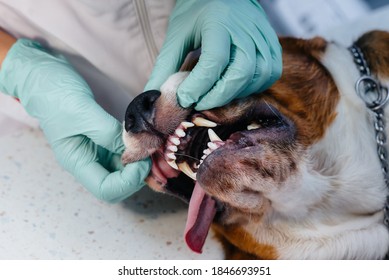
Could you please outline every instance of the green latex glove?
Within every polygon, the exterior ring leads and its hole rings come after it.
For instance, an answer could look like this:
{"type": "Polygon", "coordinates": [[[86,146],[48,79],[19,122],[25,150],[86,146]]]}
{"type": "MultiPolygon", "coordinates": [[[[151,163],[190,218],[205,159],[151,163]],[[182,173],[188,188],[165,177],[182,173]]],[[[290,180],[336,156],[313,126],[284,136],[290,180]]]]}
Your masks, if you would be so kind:
{"type": "Polygon", "coordinates": [[[281,76],[282,66],[282,51],[277,37],[260,5],[254,0],[177,0],[175,8],[170,18],[168,32],[161,52],[158,57],[150,79],[145,90],[159,89],[163,82],[172,74],[178,71],[188,53],[193,50],[201,47],[201,55],[198,63],[178,89],[177,96],[181,106],[188,107],[194,104],[196,110],[204,110],[224,105],[236,98],[240,98],[256,92],[262,91],[269,87],[281,76]]]}
{"type": "Polygon", "coordinates": [[[41,126],[61,165],[77,178],[83,185],[97,197],[108,202],[116,202],[126,198],[142,187],[151,167],[150,159],[127,165],[123,168],[120,157],[124,148],[121,137],[122,127],[118,121],[102,109],[95,101],[89,86],[62,56],[53,54],[42,48],[39,43],[25,39],[20,39],[10,48],[2,65],[0,76],[0,90],[20,99],[28,113],[39,120],[41,126]]]}

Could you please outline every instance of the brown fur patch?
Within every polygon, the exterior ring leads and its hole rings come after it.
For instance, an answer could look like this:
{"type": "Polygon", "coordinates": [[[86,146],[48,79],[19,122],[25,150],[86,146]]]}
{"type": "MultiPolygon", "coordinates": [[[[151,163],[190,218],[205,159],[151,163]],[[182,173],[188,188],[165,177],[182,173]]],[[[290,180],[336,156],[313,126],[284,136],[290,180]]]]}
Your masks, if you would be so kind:
{"type": "Polygon", "coordinates": [[[365,34],[358,39],[355,44],[361,49],[367,61],[372,72],[376,74],[380,78],[389,78],[389,33],[387,32],[377,30],[365,34]]]}
{"type": "Polygon", "coordinates": [[[298,130],[298,141],[304,145],[309,145],[322,138],[327,128],[333,121],[336,117],[335,108],[340,97],[338,90],[330,74],[327,70],[320,62],[320,57],[324,54],[327,44],[322,38],[315,38],[311,40],[302,40],[291,38],[285,38],[280,40],[283,47],[283,74],[280,80],[274,84],[274,86],[264,93],[268,102],[274,106],[284,114],[295,122],[298,130]]]}
{"type": "Polygon", "coordinates": [[[276,250],[273,246],[265,244],[261,244],[256,241],[253,237],[242,228],[238,226],[221,226],[216,224],[212,227],[216,234],[216,237],[220,239],[221,242],[226,255],[226,259],[259,259],[274,260],[278,258],[276,250]]]}

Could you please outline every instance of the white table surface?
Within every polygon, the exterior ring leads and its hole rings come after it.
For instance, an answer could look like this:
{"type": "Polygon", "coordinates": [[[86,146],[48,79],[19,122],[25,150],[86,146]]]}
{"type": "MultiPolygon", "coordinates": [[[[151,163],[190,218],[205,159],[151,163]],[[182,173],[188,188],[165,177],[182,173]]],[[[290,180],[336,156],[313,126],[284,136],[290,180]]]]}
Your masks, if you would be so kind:
{"type": "MultiPolygon", "coordinates": [[[[191,252],[185,245],[182,237],[186,218],[187,206],[179,201],[165,195],[157,194],[145,188],[124,202],[112,205],[98,201],[58,165],[42,133],[35,122],[24,115],[20,105],[15,101],[0,94],[0,259],[221,259],[222,255],[220,246],[211,233],[205,245],[203,254],[199,255],[191,252]]],[[[389,29],[389,6],[368,18],[324,34],[328,38],[335,39],[348,44],[364,31],[374,28],[389,29]]]]}

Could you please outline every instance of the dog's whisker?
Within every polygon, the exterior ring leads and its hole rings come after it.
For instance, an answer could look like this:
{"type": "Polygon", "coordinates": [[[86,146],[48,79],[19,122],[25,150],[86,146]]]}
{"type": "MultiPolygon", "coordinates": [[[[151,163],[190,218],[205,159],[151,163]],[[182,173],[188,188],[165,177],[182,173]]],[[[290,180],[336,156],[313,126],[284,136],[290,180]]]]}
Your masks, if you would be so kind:
{"type": "Polygon", "coordinates": [[[265,103],[272,112],[281,122],[285,124],[284,120],[283,120],[279,114],[274,110],[266,100],[264,100],[265,103]]]}
{"type": "Polygon", "coordinates": [[[197,161],[201,160],[197,158],[183,153],[174,153],[174,155],[179,156],[185,157],[193,159],[197,161]]]}

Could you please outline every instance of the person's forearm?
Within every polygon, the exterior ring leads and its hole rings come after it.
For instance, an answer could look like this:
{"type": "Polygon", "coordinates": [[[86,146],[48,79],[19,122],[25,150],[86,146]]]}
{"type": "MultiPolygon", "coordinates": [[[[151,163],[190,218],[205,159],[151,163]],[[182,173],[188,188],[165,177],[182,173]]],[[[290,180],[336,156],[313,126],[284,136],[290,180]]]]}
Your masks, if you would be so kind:
{"type": "Polygon", "coordinates": [[[0,30],[0,69],[2,64],[2,63],[6,56],[8,51],[14,43],[15,43],[16,39],[1,29],[0,30]]]}

